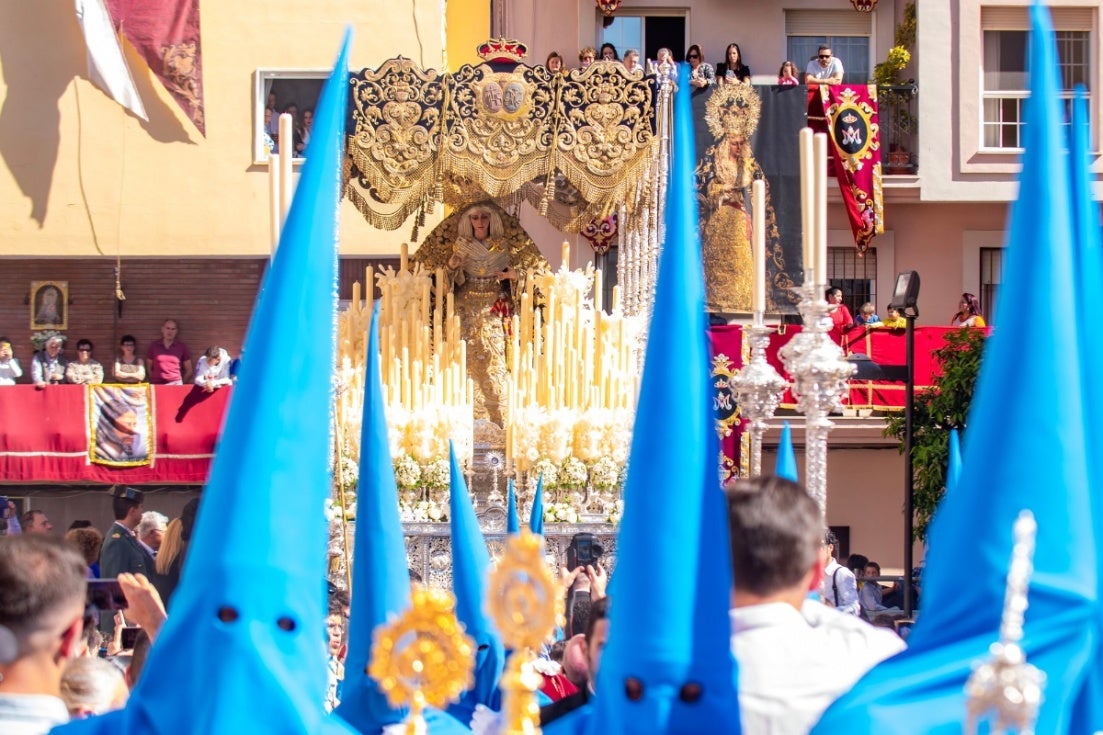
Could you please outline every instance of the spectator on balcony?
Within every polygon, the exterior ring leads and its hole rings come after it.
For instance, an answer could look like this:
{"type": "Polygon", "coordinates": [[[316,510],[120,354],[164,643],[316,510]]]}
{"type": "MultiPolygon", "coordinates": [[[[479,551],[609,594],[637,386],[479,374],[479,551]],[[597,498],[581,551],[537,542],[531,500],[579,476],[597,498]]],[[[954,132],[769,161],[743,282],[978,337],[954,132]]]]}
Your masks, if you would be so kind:
{"type": "Polygon", "coordinates": [[[739,45],[731,42],[727,47],[724,61],[716,66],[716,77],[719,84],[738,82],[747,84],[751,84],[751,70],[744,62],[739,45]]]}
{"type": "Polygon", "coordinates": [[[842,84],[844,73],[843,63],[837,58],[833,56],[830,46],[821,45],[815,58],[811,59],[805,70],[805,80],[807,84],[812,85],[824,84],[829,85],[842,84]]]}
{"type": "Polygon", "coordinates": [[[23,373],[22,369],[17,358],[14,358],[12,342],[6,337],[0,337],[0,386],[9,385],[15,385],[18,378],[22,377],[23,373]]]}
{"type": "Polygon", "coordinates": [[[615,46],[611,43],[607,42],[600,47],[600,58],[604,61],[620,61],[620,58],[615,46]]]}
{"type": "Polygon", "coordinates": [[[963,293],[961,299],[958,312],[953,315],[951,322],[951,326],[958,327],[985,327],[986,323],[980,312],[980,303],[978,298],[974,295],[970,293],[963,293]]]}
{"type": "Polygon", "coordinates": [[[93,345],[90,340],[82,339],[77,342],[77,359],[68,364],[65,371],[66,382],[71,384],[94,385],[103,383],[104,375],[102,364],[92,358],[93,345]]]}
{"type": "Polygon", "coordinates": [[[65,382],[65,372],[68,362],[62,354],[62,345],[64,337],[56,335],[47,339],[42,350],[35,354],[32,360],[32,380],[37,388],[42,389],[49,384],[60,384],[65,382]]]}
{"type": "Polygon", "coordinates": [[[905,317],[901,314],[899,310],[890,306],[887,309],[888,318],[879,325],[883,328],[894,329],[899,329],[906,328],[907,324],[905,317]]]}
{"type": "Polygon", "coordinates": [[[854,326],[855,321],[849,309],[843,302],[843,293],[840,288],[834,287],[828,289],[826,293],[826,300],[831,308],[831,316],[833,323],[832,331],[841,336],[854,326]]]}
{"type": "Polygon", "coordinates": [[[146,371],[144,363],[136,354],[136,339],[133,335],[127,334],[120,339],[120,347],[121,355],[116,357],[113,369],[113,374],[115,382],[132,384],[146,382],[146,371]]]}
{"type": "Polygon", "coordinates": [[[545,63],[545,67],[553,74],[565,72],[563,56],[556,51],[552,51],[548,56],[545,63]]]}
{"type": "Polygon", "coordinates": [[[799,72],[795,63],[791,61],[787,60],[781,66],[778,73],[778,85],[783,86],[795,86],[801,84],[798,75],[799,72]]]}
{"type": "Polygon", "coordinates": [[[626,69],[629,73],[633,73],[641,69],[639,61],[639,54],[637,50],[633,49],[628,49],[625,53],[623,63],[626,69]]]}
{"type": "Polygon", "coordinates": [[[296,157],[302,157],[310,140],[314,115],[314,111],[310,108],[303,109],[301,124],[296,130],[296,134],[295,153],[296,157]]]}
{"type": "Polygon", "coordinates": [[[230,374],[231,364],[231,358],[226,350],[218,346],[210,346],[198,360],[196,370],[195,384],[203,388],[205,392],[213,392],[221,387],[232,384],[233,381],[230,374]]]}
{"type": "Polygon", "coordinates": [[[585,69],[592,65],[596,58],[596,50],[592,47],[584,47],[579,52],[578,57],[580,64],[580,69],[584,70],[585,69]]]}
{"type": "Polygon", "coordinates": [[[146,372],[150,382],[156,384],[180,385],[191,380],[192,366],[189,350],[186,345],[175,338],[180,330],[175,319],[167,319],[161,327],[162,339],[152,343],[147,351],[146,362],[146,372]]]}
{"type": "Polygon", "coordinates": [[[855,324],[859,326],[873,327],[881,325],[881,319],[875,312],[875,306],[870,302],[866,302],[860,307],[859,314],[855,319],[855,324]]]}
{"type": "Polygon", "coordinates": [[[703,93],[712,86],[716,84],[716,74],[712,65],[703,61],[703,52],[699,44],[693,44],[687,49],[686,58],[690,66],[690,82],[692,96],[697,96],[703,93]]]}

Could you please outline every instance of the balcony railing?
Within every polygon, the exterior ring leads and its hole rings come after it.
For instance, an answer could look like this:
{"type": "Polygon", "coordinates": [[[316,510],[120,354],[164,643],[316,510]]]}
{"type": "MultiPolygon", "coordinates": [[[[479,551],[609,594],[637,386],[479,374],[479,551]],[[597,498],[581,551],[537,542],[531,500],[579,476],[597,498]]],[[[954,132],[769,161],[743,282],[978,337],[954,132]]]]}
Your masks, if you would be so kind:
{"type": "Polygon", "coordinates": [[[918,170],[918,89],[916,85],[878,86],[878,104],[883,172],[888,175],[915,175],[918,170]]]}

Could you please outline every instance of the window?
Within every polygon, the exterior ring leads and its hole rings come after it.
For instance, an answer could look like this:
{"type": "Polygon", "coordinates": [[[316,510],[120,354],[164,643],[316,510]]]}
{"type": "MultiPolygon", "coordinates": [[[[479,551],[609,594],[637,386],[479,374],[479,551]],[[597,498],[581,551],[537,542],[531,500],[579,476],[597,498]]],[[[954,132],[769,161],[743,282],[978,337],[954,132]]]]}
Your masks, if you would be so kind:
{"type": "Polygon", "coordinates": [[[843,303],[848,306],[852,314],[857,315],[862,305],[867,302],[873,303],[878,315],[885,319],[886,304],[879,304],[877,300],[876,280],[877,276],[877,260],[875,248],[871,248],[860,258],[856,247],[828,247],[827,279],[829,287],[843,289],[843,303]]]}
{"type": "Polygon", "coordinates": [[[1002,281],[1003,255],[1003,248],[980,248],[980,278],[981,288],[979,296],[981,307],[981,314],[985,316],[986,324],[993,324],[995,319],[995,308],[999,287],[1002,281]]]}
{"type": "MultiPolygon", "coordinates": [[[[615,17],[602,19],[603,26],[599,36],[602,43],[612,43],[616,48],[621,59],[627,49],[635,49],[641,53],[641,64],[647,59],[655,60],[659,48],[670,48],[675,59],[679,61],[683,60],[686,46],[686,19],[684,14],[628,15],[622,9],[615,17]]],[[[572,60],[568,60],[568,66],[572,66],[572,60]]]]}
{"type": "Polygon", "coordinates": [[[263,163],[267,160],[270,147],[278,153],[282,142],[275,133],[280,113],[287,111],[293,114],[293,132],[291,144],[296,149],[294,156],[297,160],[303,158],[301,149],[309,138],[309,130],[304,125],[304,118],[310,120],[325,80],[330,74],[330,70],[258,70],[255,75],[254,99],[253,156],[254,163],[263,163]],[[275,111],[266,129],[267,110],[273,103],[275,111]]]}
{"type": "Polygon", "coordinates": [[[850,11],[787,10],[786,17],[787,59],[795,62],[801,73],[816,56],[820,45],[827,45],[842,63],[844,70],[844,84],[865,84],[871,77],[870,49],[871,19],[869,14],[850,11]]]}
{"type": "MultiPolygon", "coordinates": [[[[1029,96],[1027,74],[1028,21],[1025,7],[987,7],[982,9],[983,44],[982,131],[982,146],[991,149],[1018,149],[1022,147],[1023,117],[1023,103],[1029,96]]],[[[1075,87],[1080,84],[1091,91],[1091,10],[1084,8],[1052,8],[1063,99],[1071,100],[1075,87]]]]}

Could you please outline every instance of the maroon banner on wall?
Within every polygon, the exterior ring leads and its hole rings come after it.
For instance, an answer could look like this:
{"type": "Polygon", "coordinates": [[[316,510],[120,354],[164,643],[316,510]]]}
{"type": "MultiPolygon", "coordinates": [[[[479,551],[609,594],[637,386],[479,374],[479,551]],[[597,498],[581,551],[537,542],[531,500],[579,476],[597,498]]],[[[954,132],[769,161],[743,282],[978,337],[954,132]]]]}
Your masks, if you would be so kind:
{"type": "Polygon", "coordinates": [[[153,72],[205,137],[205,121],[199,13],[199,0],[106,0],[108,11],[117,29],[145,60],[153,72]]]}

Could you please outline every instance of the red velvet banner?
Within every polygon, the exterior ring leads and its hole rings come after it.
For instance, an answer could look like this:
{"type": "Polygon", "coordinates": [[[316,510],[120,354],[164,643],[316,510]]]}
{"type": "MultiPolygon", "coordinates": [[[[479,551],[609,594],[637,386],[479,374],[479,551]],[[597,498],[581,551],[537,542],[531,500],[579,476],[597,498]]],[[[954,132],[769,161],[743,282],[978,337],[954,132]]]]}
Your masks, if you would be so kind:
{"type": "Polygon", "coordinates": [[[199,0],[105,0],[114,25],[145,60],[153,72],[200,131],[205,137],[205,121],[199,13],[199,0]]]}
{"type": "Polygon", "coordinates": [[[126,467],[93,464],[89,457],[90,430],[87,387],[72,385],[50,386],[42,391],[27,384],[0,388],[0,484],[51,483],[201,484],[205,481],[232,387],[208,394],[193,386],[152,386],[151,395],[154,452],[149,464],[126,467]]]}
{"type": "Polygon", "coordinates": [[[833,143],[831,150],[832,168],[837,179],[858,250],[864,253],[874,237],[884,232],[884,221],[879,126],[876,85],[822,85],[809,87],[809,126],[820,132],[827,132],[833,143]]]}

